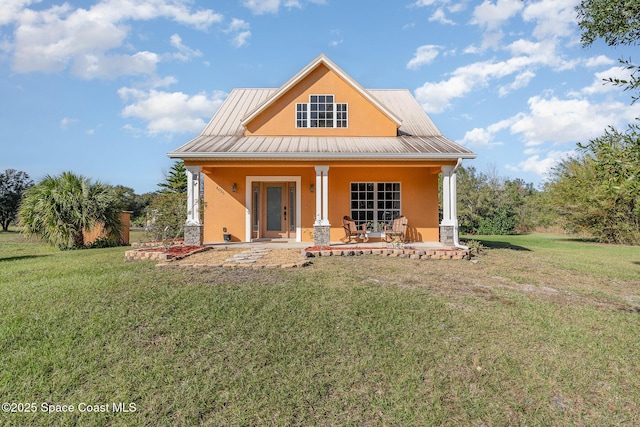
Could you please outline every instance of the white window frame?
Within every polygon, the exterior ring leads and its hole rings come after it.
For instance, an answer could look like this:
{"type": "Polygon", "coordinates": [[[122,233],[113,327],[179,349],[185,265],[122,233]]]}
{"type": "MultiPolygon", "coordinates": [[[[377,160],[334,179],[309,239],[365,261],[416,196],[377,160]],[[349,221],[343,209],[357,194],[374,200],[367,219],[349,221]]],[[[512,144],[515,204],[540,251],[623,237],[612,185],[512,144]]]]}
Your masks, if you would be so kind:
{"type": "Polygon", "coordinates": [[[327,128],[331,129],[336,128],[343,129],[348,128],[348,120],[349,112],[348,103],[335,103],[335,95],[331,94],[309,94],[309,103],[296,103],[295,117],[296,123],[296,128],[307,128],[320,129],[327,128]],[[331,105],[331,109],[323,111],[326,112],[330,111],[332,115],[332,119],[330,119],[331,126],[312,126],[312,121],[317,120],[329,121],[329,119],[316,117],[317,118],[312,118],[312,114],[318,111],[312,111],[312,105],[321,104],[318,99],[312,103],[312,97],[332,97],[333,101],[331,103],[323,102],[322,105],[331,105]]]}
{"type": "Polygon", "coordinates": [[[390,225],[395,218],[402,215],[402,186],[400,182],[350,182],[350,211],[351,217],[355,220],[358,225],[367,223],[367,227],[374,232],[379,232],[383,230],[385,224],[390,225]],[[365,198],[354,200],[353,195],[354,191],[359,194],[371,192],[372,196],[369,199],[365,194],[365,198]],[[361,219],[362,215],[356,215],[355,212],[367,212],[372,211],[372,219],[361,219]],[[371,185],[373,190],[360,189],[360,185],[371,185]],[[392,189],[379,189],[380,185],[386,186],[391,185],[392,189]],[[390,200],[386,197],[387,193],[392,193],[390,200]],[[372,208],[367,207],[368,202],[371,204],[372,208]],[[354,190],[354,185],[358,186],[358,189],[354,190]],[[359,205],[354,207],[354,202],[359,205]],[[378,205],[382,203],[382,208],[378,205]],[[383,193],[383,197],[379,196],[383,193]]]}

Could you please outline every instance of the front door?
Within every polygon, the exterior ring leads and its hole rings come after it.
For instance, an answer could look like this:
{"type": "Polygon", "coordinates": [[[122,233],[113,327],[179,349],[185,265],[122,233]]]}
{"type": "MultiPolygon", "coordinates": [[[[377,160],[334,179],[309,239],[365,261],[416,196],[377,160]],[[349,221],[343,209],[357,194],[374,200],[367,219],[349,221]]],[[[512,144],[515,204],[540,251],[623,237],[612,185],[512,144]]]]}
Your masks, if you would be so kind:
{"type": "Polygon", "coordinates": [[[262,203],[257,204],[263,208],[258,208],[256,213],[259,217],[258,227],[259,231],[259,237],[270,238],[291,238],[295,237],[296,224],[295,219],[295,183],[291,182],[264,182],[259,184],[259,198],[262,203]]]}

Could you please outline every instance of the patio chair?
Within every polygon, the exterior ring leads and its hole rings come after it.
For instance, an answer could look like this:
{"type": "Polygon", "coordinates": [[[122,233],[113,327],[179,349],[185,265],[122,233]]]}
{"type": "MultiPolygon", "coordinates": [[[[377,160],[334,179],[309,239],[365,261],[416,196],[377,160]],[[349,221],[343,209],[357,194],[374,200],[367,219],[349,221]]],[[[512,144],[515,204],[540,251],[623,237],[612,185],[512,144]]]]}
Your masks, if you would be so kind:
{"type": "Polygon", "coordinates": [[[392,226],[386,225],[384,230],[385,236],[385,241],[388,243],[405,243],[406,239],[406,234],[408,223],[408,219],[404,216],[399,216],[393,220],[392,226]]]}
{"type": "Polygon", "coordinates": [[[353,219],[348,216],[344,216],[342,222],[345,233],[345,236],[341,240],[345,243],[350,243],[353,237],[358,238],[362,240],[362,242],[366,242],[369,240],[367,234],[366,227],[366,223],[358,226],[353,219]]]}

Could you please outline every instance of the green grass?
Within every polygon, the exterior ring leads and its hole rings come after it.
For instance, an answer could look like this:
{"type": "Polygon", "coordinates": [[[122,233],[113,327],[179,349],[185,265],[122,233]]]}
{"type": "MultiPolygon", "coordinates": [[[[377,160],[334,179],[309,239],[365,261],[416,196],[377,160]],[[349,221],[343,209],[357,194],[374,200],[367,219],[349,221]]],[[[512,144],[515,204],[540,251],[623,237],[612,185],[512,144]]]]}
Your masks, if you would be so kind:
{"type": "Polygon", "coordinates": [[[421,261],[376,257],[321,257],[308,268],[287,270],[157,269],[152,262],[124,262],[124,247],[64,252],[26,240],[18,233],[0,233],[0,402],[36,402],[39,412],[26,414],[0,413],[1,425],[109,425],[113,426],[220,425],[632,425],[640,423],[640,362],[640,248],[602,245],[549,235],[474,237],[490,248],[473,261],[421,261]],[[41,413],[41,403],[61,405],[135,403],[135,413],[41,413]]]}

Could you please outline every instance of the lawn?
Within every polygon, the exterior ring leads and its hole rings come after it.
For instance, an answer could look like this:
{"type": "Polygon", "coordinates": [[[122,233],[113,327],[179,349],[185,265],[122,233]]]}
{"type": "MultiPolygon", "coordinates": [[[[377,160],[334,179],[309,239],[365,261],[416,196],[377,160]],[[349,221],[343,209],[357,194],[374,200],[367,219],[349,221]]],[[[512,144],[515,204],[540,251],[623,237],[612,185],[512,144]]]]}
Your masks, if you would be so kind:
{"type": "Polygon", "coordinates": [[[149,262],[124,262],[125,247],[62,252],[12,233],[0,233],[0,377],[1,425],[77,426],[270,425],[639,425],[640,413],[640,247],[607,246],[556,235],[475,236],[487,248],[471,261],[423,261],[375,256],[317,258],[310,267],[289,270],[159,269],[149,262]]]}

